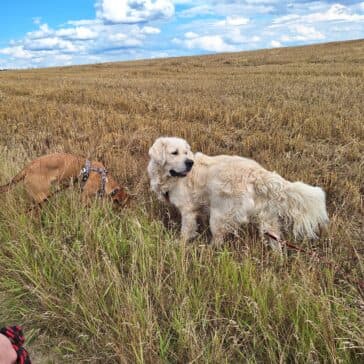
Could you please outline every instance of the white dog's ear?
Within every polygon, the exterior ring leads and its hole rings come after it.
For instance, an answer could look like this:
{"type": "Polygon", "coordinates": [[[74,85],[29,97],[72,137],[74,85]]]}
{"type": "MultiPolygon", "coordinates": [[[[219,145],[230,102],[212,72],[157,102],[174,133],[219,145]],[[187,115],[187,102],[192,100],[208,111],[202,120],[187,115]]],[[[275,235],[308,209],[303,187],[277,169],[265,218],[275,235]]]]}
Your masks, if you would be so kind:
{"type": "Polygon", "coordinates": [[[149,154],[150,158],[154,160],[154,161],[162,166],[165,164],[166,160],[166,146],[164,140],[164,138],[158,138],[149,150],[149,154]]]}

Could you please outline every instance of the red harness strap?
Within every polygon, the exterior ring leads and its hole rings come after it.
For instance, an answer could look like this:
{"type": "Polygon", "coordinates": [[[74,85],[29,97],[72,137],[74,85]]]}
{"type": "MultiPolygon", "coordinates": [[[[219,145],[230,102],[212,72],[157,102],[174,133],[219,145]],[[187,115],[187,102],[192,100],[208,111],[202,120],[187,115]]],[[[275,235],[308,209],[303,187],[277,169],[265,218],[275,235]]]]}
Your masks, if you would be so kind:
{"type": "Polygon", "coordinates": [[[22,345],[23,345],[25,340],[21,327],[17,326],[14,326],[10,327],[1,328],[0,333],[6,336],[10,341],[13,347],[17,354],[17,359],[16,363],[19,364],[31,364],[30,358],[28,352],[24,349],[22,345]]]}
{"type": "Polygon", "coordinates": [[[294,250],[308,254],[313,256],[317,256],[316,255],[314,252],[308,251],[293,244],[285,240],[282,240],[277,237],[274,235],[268,232],[263,233],[270,238],[271,238],[282,244],[291,249],[294,250]]]}

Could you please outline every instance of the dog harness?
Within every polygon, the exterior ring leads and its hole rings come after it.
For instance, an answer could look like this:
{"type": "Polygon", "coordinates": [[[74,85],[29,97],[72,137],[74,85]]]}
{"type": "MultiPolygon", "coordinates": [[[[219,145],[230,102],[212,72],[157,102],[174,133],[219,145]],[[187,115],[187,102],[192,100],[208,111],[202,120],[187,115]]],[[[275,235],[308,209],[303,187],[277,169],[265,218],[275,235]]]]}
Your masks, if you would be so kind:
{"type": "Polygon", "coordinates": [[[10,340],[11,344],[17,355],[17,359],[16,364],[31,364],[30,358],[28,353],[23,347],[24,341],[25,341],[21,327],[17,326],[13,326],[11,327],[5,327],[0,329],[0,334],[2,334],[8,338],[10,340]]]}
{"type": "MultiPolygon", "coordinates": [[[[99,191],[98,192],[99,197],[103,197],[105,193],[105,188],[107,176],[108,171],[104,168],[96,168],[91,166],[91,164],[90,160],[86,160],[85,165],[81,170],[80,174],[81,178],[81,182],[82,181],[84,185],[87,181],[91,172],[95,172],[101,175],[101,182],[99,191]]],[[[110,195],[115,195],[117,191],[116,192],[112,191],[110,195]]]]}

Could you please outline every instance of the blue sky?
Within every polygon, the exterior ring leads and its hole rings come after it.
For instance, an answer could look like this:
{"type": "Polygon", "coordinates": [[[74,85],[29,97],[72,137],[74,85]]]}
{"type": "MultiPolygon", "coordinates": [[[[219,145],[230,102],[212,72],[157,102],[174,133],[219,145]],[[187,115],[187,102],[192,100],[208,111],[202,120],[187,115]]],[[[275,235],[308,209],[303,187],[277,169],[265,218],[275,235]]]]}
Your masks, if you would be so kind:
{"type": "Polygon", "coordinates": [[[233,0],[54,0],[50,1],[2,0],[0,15],[0,68],[21,68],[54,66],[150,58],[238,51],[318,43],[323,42],[364,38],[364,1],[325,1],[233,0]]]}

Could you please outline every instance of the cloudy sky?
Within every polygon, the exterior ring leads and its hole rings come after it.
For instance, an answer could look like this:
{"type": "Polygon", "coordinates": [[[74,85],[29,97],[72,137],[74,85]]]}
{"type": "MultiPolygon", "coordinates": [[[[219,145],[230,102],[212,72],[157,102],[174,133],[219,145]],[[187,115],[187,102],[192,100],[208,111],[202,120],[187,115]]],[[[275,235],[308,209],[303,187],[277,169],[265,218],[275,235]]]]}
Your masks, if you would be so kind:
{"type": "Polygon", "coordinates": [[[1,0],[0,21],[0,68],[39,67],[149,58],[237,51],[317,43],[322,42],[364,38],[364,1],[309,1],[303,0],[291,1],[269,0],[51,0],[1,0]]]}

